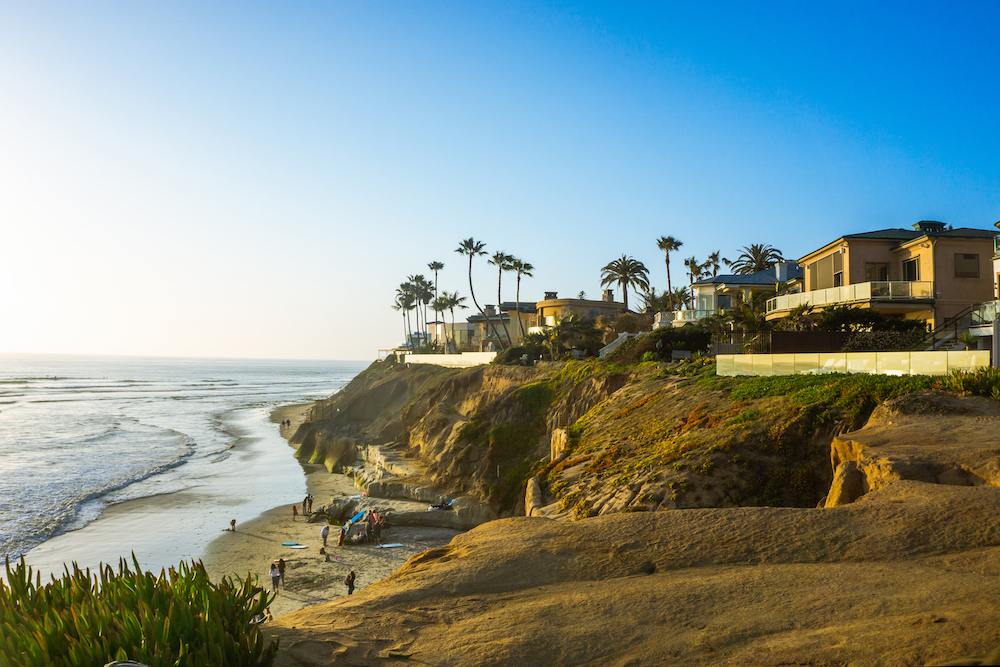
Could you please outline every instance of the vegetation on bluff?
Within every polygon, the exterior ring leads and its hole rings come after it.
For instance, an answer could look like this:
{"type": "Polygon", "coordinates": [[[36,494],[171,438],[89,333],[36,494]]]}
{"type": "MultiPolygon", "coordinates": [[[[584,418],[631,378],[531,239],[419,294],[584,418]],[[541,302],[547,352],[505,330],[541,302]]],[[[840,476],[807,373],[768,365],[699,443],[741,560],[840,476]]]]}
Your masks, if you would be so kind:
{"type": "Polygon", "coordinates": [[[278,644],[266,642],[253,620],[264,613],[272,598],[251,577],[235,582],[228,578],[212,584],[201,562],[183,563],[158,576],[143,571],[133,556],[134,572],[123,559],[116,572],[109,564],[96,573],[76,567],[44,585],[23,562],[6,568],[6,584],[0,581],[0,665],[17,665],[21,667],[89,667],[119,660],[133,660],[155,667],[204,667],[222,665],[237,667],[268,667],[273,661],[278,644]]]}

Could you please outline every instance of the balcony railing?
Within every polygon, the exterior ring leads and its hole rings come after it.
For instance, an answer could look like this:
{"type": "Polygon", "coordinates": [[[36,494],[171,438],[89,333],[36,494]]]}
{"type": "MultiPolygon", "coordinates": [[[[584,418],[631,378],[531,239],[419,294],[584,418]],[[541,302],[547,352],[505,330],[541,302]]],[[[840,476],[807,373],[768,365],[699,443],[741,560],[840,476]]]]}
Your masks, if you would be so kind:
{"type": "Polygon", "coordinates": [[[766,310],[768,314],[778,311],[790,310],[804,304],[819,306],[856,302],[892,300],[929,300],[933,298],[933,283],[929,281],[879,281],[854,284],[807,292],[779,296],[768,300],[766,310]]]}
{"type": "Polygon", "coordinates": [[[715,311],[707,310],[677,310],[673,311],[663,311],[657,314],[654,320],[657,326],[667,326],[667,322],[671,325],[677,323],[678,325],[696,322],[713,314],[715,311]]]}
{"type": "Polygon", "coordinates": [[[1000,310],[1000,301],[992,301],[981,304],[972,310],[971,315],[971,322],[973,327],[981,327],[989,325],[998,318],[998,310],[1000,310]]]}

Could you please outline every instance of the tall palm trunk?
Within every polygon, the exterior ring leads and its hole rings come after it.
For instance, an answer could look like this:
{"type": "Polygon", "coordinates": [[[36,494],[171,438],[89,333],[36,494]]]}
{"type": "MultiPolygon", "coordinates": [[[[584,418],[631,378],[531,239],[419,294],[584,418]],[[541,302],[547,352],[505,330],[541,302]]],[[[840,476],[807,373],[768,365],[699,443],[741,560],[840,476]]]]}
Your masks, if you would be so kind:
{"type": "Polygon", "coordinates": [[[459,351],[458,350],[457,345],[455,338],[455,323],[454,308],[449,308],[452,320],[452,328],[451,333],[452,345],[455,352],[459,351]]]}
{"type": "Polygon", "coordinates": [[[505,332],[508,342],[508,347],[513,347],[513,346],[506,323],[504,321],[501,308],[501,288],[503,268],[502,267],[498,269],[498,291],[497,306],[498,316],[505,332]]]}
{"type": "Polygon", "coordinates": [[[666,268],[668,284],[668,289],[667,291],[670,297],[670,306],[672,310],[675,309],[675,305],[674,301],[672,288],[671,284],[670,269],[669,257],[669,253],[667,253],[665,263],[666,261],[666,268]]]}
{"type": "Polygon", "coordinates": [[[487,324],[488,328],[493,330],[493,332],[496,337],[498,342],[501,340],[489,317],[479,305],[477,301],[474,293],[472,277],[472,261],[473,257],[470,253],[469,258],[469,267],[468,271],[470,292],[474,304],[483,316],[487,324]]]}
{"type": "Polygon", "coordinates": [[[524,333],[523,324],[519,307],[519,291],[521,276],[519,272],[516,279],[516,289],[515,306],[518,319],[519,328],[522,342],[524,338],[524,333]]]}

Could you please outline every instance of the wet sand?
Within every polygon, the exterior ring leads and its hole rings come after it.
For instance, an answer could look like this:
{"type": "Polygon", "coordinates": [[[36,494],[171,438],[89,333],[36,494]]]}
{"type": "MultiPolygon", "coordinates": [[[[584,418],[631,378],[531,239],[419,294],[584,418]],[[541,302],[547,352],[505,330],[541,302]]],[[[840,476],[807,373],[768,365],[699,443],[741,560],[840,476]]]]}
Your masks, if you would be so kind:
{"type": "MultiPolygon", "coordinates": [[[[372,545],[336,547],[339,526],[331,525],[328,542],[329,562],[320,553],[322,523],[309,523],[301,515],[294,520],[290,503],[271,509],[256,518],[237,525],[235,532],[224,532],[209,545],[203,560],[214,581],[225,576],[246,577],[248,573],[257,576],[260,584],[267,590],[272,589],[268,569],[277,558],[288,560],[284,588],[280,589],[270,609],[274,617],[347,595],[343,579],[352,569],[357,575],[356,588],[360,590],[390,575],[412,556],[425,550],[446,544],[460,531],[439,528],[389,527],[383,534],[383,543],[403,543],[400,548],[377,548],[372,545]],[[307,546],[303,550],[284,546],[282,542],[294,542],[307,546]]],[[[314,496],[314,509],[327,505],[331,498],[361,494],[348,476],[328,473],[321,465],[307,466],[307,491],[314,496]]],[[[295,432],[309,406],[287,406],[273,411],[271,417],[276,424],[286,419],[292,419],[292,425],[281,430],[287,437],[295,432]]],[[[400,505],[403,501],[381,500],[375,502],[386,508],[400,505]]],[[[298,499],[300,512],[302,499],[298,499]]]]}

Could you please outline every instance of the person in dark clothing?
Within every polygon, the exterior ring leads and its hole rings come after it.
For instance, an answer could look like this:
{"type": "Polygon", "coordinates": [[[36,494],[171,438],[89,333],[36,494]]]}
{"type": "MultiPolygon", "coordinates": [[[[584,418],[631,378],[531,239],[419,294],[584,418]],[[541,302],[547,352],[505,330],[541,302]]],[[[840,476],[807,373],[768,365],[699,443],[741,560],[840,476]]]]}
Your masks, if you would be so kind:
{"type": "Polygon", "coordinates": [[[352,571],[345,578],[344,583],[348,588],[348,595],[350,595],[354,592],[355,588],[355,584],[356,576],[354,571],[352,571]]]}
{"type": "Polygon", "coordinates": [[[279,558],[277,565],[278,571],[279,571],[281,584],[284,589],[285,586],[285,575],[286,563],[283,558],[279,558]]]}

